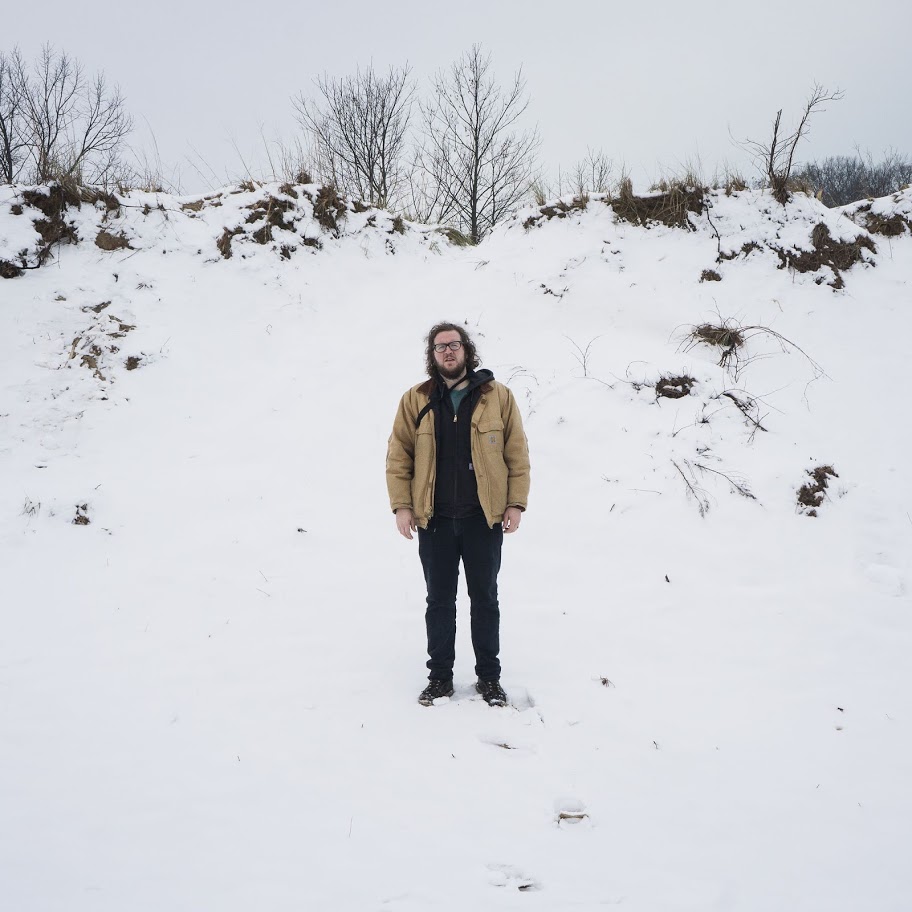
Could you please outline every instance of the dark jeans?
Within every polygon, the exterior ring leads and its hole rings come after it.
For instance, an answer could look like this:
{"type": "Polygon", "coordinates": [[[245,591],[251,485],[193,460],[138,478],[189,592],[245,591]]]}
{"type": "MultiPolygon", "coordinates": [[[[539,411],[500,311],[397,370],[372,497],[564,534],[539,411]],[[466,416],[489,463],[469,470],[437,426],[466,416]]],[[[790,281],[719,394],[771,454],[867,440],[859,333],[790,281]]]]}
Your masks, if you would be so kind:
{"type": "Polygon", "coordinates": [[[432,517],[427,530],[419,529],[419,551],[427,587],[426,621],[429,659],[427,663],[431,679],[452,679],[455,654],[457,585],[460,558],[463,564],[471,606],[471,636],[476,659],[475,672],[483,680],[497,679],[500,675],[499,648],[499,606],[497,594],[497,578],[500,567],[503,532],[499,523],[491,530],[483,514],[461,519],[432,517]]]}

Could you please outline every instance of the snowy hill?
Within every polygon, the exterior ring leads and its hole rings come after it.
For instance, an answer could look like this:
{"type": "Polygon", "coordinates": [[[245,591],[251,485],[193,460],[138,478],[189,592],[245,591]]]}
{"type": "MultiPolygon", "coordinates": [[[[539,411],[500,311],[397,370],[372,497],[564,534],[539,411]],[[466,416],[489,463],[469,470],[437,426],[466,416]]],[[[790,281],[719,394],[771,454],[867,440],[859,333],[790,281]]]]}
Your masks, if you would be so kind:
{"type": "Polygon", "coordinates": [[[200,198],[141,195],[66,207],[46,190],[0,187],[0,340],[0,809],[0,906],[10,910],[333,910],[598,909],[614,905],[637,912],[907,909],[912,806],[907,759],[912,742],[912,495],[904,363],[912,324],[911,192],[834,211],[800,195],[783,208],[760,192],[561,202],[521,213],[478,246],[326,195],[318,187],[247,186],[200,198]],[[461,593],[455,699],[427,709],[415,702],[424,680],[423,584],[415,545],[397,536],[383,483],[386,442],[400,393],[423,376],[422,336],[437,319],[466,321],[485,364],[517,394],[533,456],[530,509],[505,546],[501,585],[503,681],[514,705],[495,711],[474,696],[465,593],[461,593]]]}

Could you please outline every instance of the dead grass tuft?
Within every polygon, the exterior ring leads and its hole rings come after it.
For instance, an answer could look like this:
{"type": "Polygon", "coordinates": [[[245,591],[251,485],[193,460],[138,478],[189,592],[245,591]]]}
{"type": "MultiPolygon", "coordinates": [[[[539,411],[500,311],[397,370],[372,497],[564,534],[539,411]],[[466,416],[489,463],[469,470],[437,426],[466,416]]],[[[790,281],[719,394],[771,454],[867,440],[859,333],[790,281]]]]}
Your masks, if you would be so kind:
{"type": "Polygon", "coordinates": [[[123,233],[113,234],[105,230],[101,230],[97,235],[95,239],[96,246],[105,251],[114,251],[127,248],[132,249],[128,239],[123,233]]]}
{"type": "Polygon", "coordinates": [[[651,196],[639,197],[634,194],[631,180],[627,178],[619,184],[617,194],[610,199],[610,205],[619,219],[646,227],[658,223],[687,230],[696,230],[689,217],[690,212],[699,215],[705,211],[705,190],[702,186],[688,187],[676,180],[667,184],[668,190],[651,196]]]}
{"type": "Polygon", "coordinates": [[[19,277],[22,273],[22,269],[7,261],[0,260],[0,278],[5,279],[10,279],[19,277]]]}
{"type": "Polygon", "coordinates": [[[88,514],[88,504],[82,504],[75,507],[76,511],[75,516],[71,523],[78,525],[87,525],[91,523],[88,514]]]}
{"type": "Polygon", "coordinates": [[[125,366],[127,370],[134,370],[139,367],[142,360],[142,356],[137,356],[128,356],[125,361],[125,366]]]}
{"type": "Polygon", "coordinates": [[[710,269],[704,269],[701,274],[700,279],[701,282],[705,282],[709,281],[718,282],[722,280],[721,276],[717,271],[710,269]]]}

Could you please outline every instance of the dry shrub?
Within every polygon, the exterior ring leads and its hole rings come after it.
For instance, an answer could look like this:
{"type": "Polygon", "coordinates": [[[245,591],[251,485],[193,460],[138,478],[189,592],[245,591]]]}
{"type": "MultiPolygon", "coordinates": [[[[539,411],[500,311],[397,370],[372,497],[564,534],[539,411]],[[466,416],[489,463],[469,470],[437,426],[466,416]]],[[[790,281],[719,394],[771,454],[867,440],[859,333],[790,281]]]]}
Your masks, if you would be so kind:
{"type": "Polygon", "coordinates": [[[369,211],[372,207],[360,200],[354,200],[351,204],[353,212],[360,214],[369,211]]]}
{"type": "Polygon", "coordinates": [[[745,342],[744,336],[738,328],[727,323],[716,325],[706,323],[695,327],[690,334],[690,339],[722,348],[735,348],[743,346],[745,342]]]}
{"type": "Polygon", "coordinates": [[[390,231],[390,233],[394,233],[405,234],[406,230],[405,224],[403,218],[398,215],[394,217],[390,231]]]}
{"type": "Polygon", "coordinates": [[[289,183],[283,183],[279,188],[279,192],[295,199],[299,198],[298,194],[293,185],[289,183]]]}

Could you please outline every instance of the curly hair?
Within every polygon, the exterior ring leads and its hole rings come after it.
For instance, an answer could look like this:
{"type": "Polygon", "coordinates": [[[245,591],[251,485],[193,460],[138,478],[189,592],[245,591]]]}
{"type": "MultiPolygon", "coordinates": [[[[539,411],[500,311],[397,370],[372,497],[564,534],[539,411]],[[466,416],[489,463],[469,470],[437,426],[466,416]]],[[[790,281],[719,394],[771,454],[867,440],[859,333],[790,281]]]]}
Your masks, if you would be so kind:
{"type": "Polygon", "coordinates": [[[467,372],[472,372],[479,366],[481,362],[474,344],[465,329],[461,326],[447,322],[442,322],[432,327],[427,336],[426,353],[426,369],[428,376],[434,379],[438,379],[439,375],[434,355],[434,340],[440,332],[457,331],[464,347],[467,372]]]}

